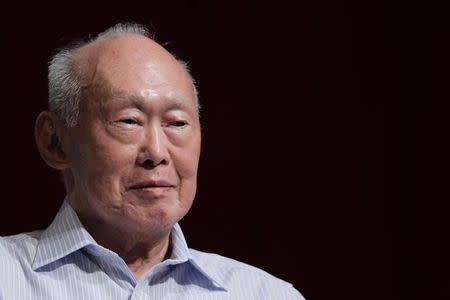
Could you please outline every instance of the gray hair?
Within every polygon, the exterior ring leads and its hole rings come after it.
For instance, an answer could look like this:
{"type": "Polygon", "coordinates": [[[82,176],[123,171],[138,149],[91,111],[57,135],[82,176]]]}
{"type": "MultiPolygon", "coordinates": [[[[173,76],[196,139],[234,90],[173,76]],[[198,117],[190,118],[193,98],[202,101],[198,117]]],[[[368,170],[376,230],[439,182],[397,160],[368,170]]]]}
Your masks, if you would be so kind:
{"type": "MultiPolygon", "coordinates": [[[[141,35],[154,40],[154,38],[143,25],[130,23],[119,23],[109,28],[95,37],[86,41],[74,43],[59,50],[50,60],[48,70],[49,98],[48,102],[49,110],[57,114],[65,123],[69,127],[77,126],[79,115],[79,106],[83,96],[83,87],[87,84],[78,70],[74,57],[75,52],[79,49],[89,44],[108,39],[128,34],[134,34],[141,35]]],[[[200,109],[198,98],[198,93],[194,79],[190,73],[187,63],[176,58],[189,77],[191,81],[196,99],[197,109],[200,109]]]]}

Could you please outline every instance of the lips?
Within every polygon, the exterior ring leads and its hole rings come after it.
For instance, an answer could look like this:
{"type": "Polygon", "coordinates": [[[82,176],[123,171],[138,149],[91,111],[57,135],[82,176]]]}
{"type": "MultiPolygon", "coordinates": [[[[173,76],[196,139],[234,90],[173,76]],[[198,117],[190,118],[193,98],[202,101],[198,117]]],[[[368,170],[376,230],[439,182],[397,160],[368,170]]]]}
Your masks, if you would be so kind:
{"type": "Polygon", "coordinates": [[[132,184],[129,188],[129,189],[133,190],[146,189],[150,189],[155,188],[153,189],[162,188],[171,188],[175,186],[175,185],[165,180],[146,180],[148,181],[143,181],[132,184]]]}

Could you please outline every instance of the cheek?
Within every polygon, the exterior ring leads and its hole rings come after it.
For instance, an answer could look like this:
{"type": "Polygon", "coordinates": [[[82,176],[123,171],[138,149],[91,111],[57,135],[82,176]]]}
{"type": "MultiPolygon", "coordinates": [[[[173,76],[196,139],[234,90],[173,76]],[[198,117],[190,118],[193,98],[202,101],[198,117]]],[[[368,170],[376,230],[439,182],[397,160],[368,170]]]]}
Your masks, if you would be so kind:
{"type": "Polygon", "coordinates": [[[180,148],[177,154],[173,156],[174,165],[180,179],[180,200],[183,202],[192,202],[195,196],[197,184],[197,173],[199,160],[200,150],[200,146],[192,143],[191,147],[185,147],[182,149],[180,148]]]}
{"type": "Polygon", "coordinates": [[[175,167],[181,179],[192,180],[196,179],[199,160],[200,152],[200,146],[198,142],[191,142],[190,144],[184,147],[177,148],[175,153],[172,155],[172,159],[174,162],[175,167]]]}
{"type": "Polygon", "coordinates": [[[129,164],[130,158],[124,152],[118,151],[114,151],[112,148],[107,151],[102,151],[98,150],[93,152],[91,157],[87,159],[88,164],[89,176],[91,179],[95,179],[95,177],[104,178],[104,177],[115,176],[121,173],[123,168],[124,168],[129,164]]]}
{"type": "Polygon", "coordinates": [[[103,147],[96,147],[84,152],[76,170],[77,170],[79,179],[84,181],[84,185],[90,193],[94,194],[98,198],[117,194],[121,192],[121,186],[122,178],[126,177],[135,163],[134,150],[132,147],[127,147],[116,145],[115,146],[103,147]]]}

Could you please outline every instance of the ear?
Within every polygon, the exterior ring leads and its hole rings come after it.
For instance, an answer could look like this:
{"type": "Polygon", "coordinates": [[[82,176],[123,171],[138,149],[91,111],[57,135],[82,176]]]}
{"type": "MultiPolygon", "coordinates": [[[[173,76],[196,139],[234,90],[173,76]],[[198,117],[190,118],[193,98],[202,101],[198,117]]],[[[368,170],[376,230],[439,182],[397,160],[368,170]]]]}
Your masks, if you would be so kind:
{"type": "Polygon", "coordinates": [[[64,132],[64,126],[59,118],[54,113],[47,111],[42,111],[36,119],[35,128],[35,137],[38,150],[44,161],[51,167],[58,170],[63,170],[68,168],[69,164],[61,142],[62,135],[64,132]]]}

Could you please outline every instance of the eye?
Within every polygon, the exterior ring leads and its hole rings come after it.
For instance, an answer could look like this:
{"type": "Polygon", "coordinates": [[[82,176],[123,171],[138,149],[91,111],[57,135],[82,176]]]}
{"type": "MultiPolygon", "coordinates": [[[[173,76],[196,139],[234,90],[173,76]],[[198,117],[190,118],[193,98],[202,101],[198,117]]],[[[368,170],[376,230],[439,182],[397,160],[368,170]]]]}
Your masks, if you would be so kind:
{"type": "Polygon", "coordinates": [[[176,127],[183,127],[187,125],[188,124],[187,121],[181,120],[176,121],[170,122],[170,125],[176,127]]]}
{"type": "Polygon", "coordinates": [[[137,124],[139,123],[134,119],[129,118],[125,119],[122,119],[117,122],[123,123],[128,125],[132,125],[137,124]]]}

